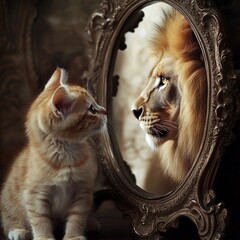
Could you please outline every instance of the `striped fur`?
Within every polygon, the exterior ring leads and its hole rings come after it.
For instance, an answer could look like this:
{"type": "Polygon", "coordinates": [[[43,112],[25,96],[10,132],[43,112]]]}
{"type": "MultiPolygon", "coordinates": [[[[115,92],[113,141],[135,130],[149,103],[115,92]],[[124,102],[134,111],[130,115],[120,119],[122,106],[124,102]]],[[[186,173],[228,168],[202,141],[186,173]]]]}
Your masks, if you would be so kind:
{"type": "Polygon", "coordinates": [[[67,84],[67,73],[62,69],[58,68],[46,85],[44,90],[37,98],[31,106],[27,116],[26,125],[26,130],[28,138],[28,144],[16,159],[8,175],[1,193],[1,219],[6,236],[12,240],[24,240],[32,237],[36,240],[54,240],[53,232],[55,225],[58,221],[66,222],[66,226],[64,240],[82,240],[87,239],[83,236],[86,223],[92,204],[97,173],[98,169],[94,149],[88,141],[90,136],[99,132],[106,124],[106,112],[104,108],[98,105],[90,94],[82,87],[67,84]]]}

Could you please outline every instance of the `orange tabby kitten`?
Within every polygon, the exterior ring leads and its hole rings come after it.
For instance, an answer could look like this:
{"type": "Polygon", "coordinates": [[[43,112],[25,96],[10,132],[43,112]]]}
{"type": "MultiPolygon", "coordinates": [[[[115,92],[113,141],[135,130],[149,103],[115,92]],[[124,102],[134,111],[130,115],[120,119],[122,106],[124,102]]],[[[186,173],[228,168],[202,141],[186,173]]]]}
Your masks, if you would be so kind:
{"type": "Polygon", "coordinates": [[[46,85],[45,88],[32,105],[27,116],[26,127],[28,139],[28,144],[16,160],[5,182],[1,195],[1,218],[4,231],[10,240],[24,240],[33,237],[34,240],[54,240],[53,230],[54,224],[60,219],[66,223],[64,240],[83,240],[87,239],[83,236],[87,218],[92,205],[93,194],[97,172],[97,163],[93,148],[88,142],[88,138],[92,135],[99,132],[106,124],[106,110],[97,104],[91,95],[82,87],[67,84],[67,75],[64,70],[58,68],[46,85]]]}

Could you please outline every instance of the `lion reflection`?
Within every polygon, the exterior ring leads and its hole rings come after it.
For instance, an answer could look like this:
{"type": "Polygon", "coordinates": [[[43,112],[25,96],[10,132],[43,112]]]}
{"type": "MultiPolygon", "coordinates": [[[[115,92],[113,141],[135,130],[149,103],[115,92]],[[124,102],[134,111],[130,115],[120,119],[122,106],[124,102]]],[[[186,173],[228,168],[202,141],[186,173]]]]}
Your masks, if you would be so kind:
{"type": "MultiPolygon", "coordinates": [[[[199,151],[203,135],[205,123],[207,100],[207,89],[205,65],[204,64],[200,47],[194,34],[187,20],[178,12],[171,8],[163,12],[164,19],[160,25],[155,26],[154,35],[151,41],[149,49],[154,60],[150,68],[150,72],[147,84],[142,82],[142,91],[132,105],[132,112],[139,122],[140,127],[144,130],[146,142],[156,152],[158,161],[153,161],[150,168],[156,176],[156,173],[153,169],[159,169],[159,175],[163,176],[160,180],[157,177],[156,181],[152,178],[150,183],[145,183],[145,186],[151,185],[155,192],[162,193],[169,191],[181,181],[185,177],[192,165],[199,151]],[[164,181],[166,185],[164,190],[155,190],[162,185],[159,181],[164,181]]],[[[141,176],[135,174],[137,179],[141,176]]],[[[143,189],[148,191],[144,186],[143,189]]],[[[148,181],[148,177],[144,180],[148,181]]]]}

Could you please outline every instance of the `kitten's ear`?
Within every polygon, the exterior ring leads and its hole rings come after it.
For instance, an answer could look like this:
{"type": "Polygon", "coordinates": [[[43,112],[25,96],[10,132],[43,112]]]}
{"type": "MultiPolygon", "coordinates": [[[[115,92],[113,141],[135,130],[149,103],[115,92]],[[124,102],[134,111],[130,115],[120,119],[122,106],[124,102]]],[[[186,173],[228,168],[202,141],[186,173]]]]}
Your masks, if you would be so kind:
{"type": "Polygon", "coordinates": [[[70,96],[68,91],[66,87],[64,86],[60,86],[54,93],[51,100],[51,106],[52,110],[56,117],[60,118],[58,117],[64,118],[68,116],[72,109],[73,104],[75,100],[73,96],[70,96]]]}
{"type": "Polygon", "coordinates": [[[61,85],[62,85],[66,84],[68,79],[68,74],[66,70],[65,72],[65,70],[58,67],[57,68],[45,86],[45,89],[51,87],[57,88],[58,87],[61,85]]]}

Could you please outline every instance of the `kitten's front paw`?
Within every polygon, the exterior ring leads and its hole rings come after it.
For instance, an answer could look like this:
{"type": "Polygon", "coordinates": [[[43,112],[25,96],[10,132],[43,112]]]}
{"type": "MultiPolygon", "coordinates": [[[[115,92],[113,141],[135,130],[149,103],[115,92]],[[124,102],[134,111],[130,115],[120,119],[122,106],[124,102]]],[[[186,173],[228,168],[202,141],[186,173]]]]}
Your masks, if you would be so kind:
{"type": "Polygon", "coordinates": [[[86,240],[88,239],[84,236],[77,236],[79,237],[65,238],[63,239],[65,240],[86,240]]]}
{"type": "Polygon", "coordinates": [[[19,229],[18,228],[10,230],[8,236],[9,240],[26,240],[30,239],[31,234],[25,229],[19,229]]]}

